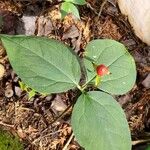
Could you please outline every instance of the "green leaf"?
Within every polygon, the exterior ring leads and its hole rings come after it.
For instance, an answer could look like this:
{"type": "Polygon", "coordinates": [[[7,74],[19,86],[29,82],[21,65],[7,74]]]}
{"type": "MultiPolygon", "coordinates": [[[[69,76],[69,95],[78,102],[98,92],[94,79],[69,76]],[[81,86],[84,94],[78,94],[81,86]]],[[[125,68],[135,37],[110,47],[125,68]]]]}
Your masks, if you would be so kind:
{"type": "Polygon", "coordinates": [[[135,63],[133,58],[126,49],[123,44],[120,43],[113,40],[109,40],[107,39],[105,40],[94,40],[89,43],[86,48],[85,57],[84,62],[87,69],[87,83],[91,80],[96,76],[96,72],[91,62],[93,62],[96,64],[103,64],[108,67],[111,74],[109,75],[104,76],[101,78],[101,82],[98,88],[109,93],[114,94],[123,94],[127,92],[132,88],[135,83],[136,77],[136,70],[135,63]]]}
{"type": "Polygon", "coordinates": [[[78,5],[85,5],[86,3],[86,1],[84,0],[65,0],[65,2],[71,2],[78,5]]]}
{"type": "Polygon", "coordinates": [[[43,38],[42,37],[14,36],[1,35],[1,39],[3,44],[6,49],[10,62],[13,68],[25,84],[29,86],[31,88],[38,92],[45,93],[54,93],[63,92],[68,90],[77,86],[79,82],[81,73],[80,68],[80,66],[76,56],[71,49],[62,43],[53,39],[43,38]]]}
{"type": "Polygon", "coordinates": [[[73,4],[68,2],[64,2],[63,4],[62,2],[61,9],[61,14],[63,19],[67,14],[71,13],[76,17],[79,19],[80,19],[79,11],[78,11],[77,7],[73,4]]]}
{"type": "Polygon", "coordinates": [[[87,150],[131,150],[131,140],[130,133],[127,121],[125,115],[123,111],[117,102],[109,95],[105,93],[97,91],[93,91],[81,95],[77,101],[74,107],[72,117],[72,123],[73,131],[77,140],[81,146],[82,146],[87,150]]]}

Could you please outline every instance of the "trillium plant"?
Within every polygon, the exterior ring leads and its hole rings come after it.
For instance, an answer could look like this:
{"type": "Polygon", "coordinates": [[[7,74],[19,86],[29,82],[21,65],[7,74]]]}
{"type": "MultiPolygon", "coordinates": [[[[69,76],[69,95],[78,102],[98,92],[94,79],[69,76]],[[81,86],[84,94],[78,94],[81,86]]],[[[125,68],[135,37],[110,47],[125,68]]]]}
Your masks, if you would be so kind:
{"type": "Polygon", "coordinates": [[[2,42],[6,50],[11,64],[14,70],[26,85],[38,92],[47,94],[65,92],[70,89],[79,88],[81,94],[77,99],[77,101],[73,109],[71,121],[73,132],[79,144],[87,150],[131,150],[131,135],[126,117],[122,109],[113,97],[116,95],[122,95],[129,91],[134,85],[136,78],[136,70],[135,63],[132,57],[122,44],[113,40],[105,39],[101,39],[94,40],[87,44],[83,58],[79,58],[73,51],[71,48],[56,40],[42,37],[22,36],[15,36],[1,35],[2,42]],[[84,80],[80,78],[84,76],[84,80]]]}

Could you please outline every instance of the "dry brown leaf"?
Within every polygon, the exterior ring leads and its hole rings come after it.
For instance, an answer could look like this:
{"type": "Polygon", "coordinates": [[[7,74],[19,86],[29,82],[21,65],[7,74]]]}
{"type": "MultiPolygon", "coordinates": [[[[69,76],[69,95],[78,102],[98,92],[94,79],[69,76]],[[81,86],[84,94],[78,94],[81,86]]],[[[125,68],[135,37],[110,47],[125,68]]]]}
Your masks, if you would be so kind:
{"type": "Polygon", "coordinates": [[[115,25],[110,17],[107,17],[105,21],[102,25],[102,27],[100,31],[101,33],[100,34],[103,38],[107,38],[111,39],[118,40],[122,37],[121,34],[120,34],[118,29],[119,29],[116,24],[115,25]]]}
{"type": "Polygon", "coordinates": [[[90,24],[90,20],[89,18],[84,28],[83,29],[83,36],[85,39],[86,43],[88,43],[89,42],[91,37],[90,24]]]}

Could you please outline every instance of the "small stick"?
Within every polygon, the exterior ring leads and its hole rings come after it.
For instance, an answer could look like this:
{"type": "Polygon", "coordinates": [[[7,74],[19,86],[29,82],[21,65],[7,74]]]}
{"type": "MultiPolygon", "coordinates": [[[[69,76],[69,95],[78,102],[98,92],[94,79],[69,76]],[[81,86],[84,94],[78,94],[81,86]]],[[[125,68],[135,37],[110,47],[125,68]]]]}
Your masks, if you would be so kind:
{"type": "Polygon", "coordinates": [[[70,137],[62,150],[67,150],[67,148],[72,140],[74,136],[73,132],[70,137]]]}
{"type": "Polygon", "coordinates": [[[104,0],[101,5],[98,15],[98,20],[100,16],[104,7],[107,2],[107,0],[104,0]]]}
{"type": "Polygon", "coordinates": [[[87,7],[91,9],[97,16],[98,14],[91,5],[91,4],[87,2],[87,7]]]}
{"type": "Polygon", "coordinates": [[[136,145],[145,143],[150,142],[150,139],[144,139],[146,140],[142,140],[132,141],[132,145],[135,146],[136,145]]]}
{"type": "Polygon", "coordinates": [[[9,127],[10,128],[14,128],[14,125],[8,124],[1,121],[0,120],[0,125],[9,127]]]}
{"type": "Polygon", "coordinates": [[[55,120],[51,122],[50,125],[51,125],[61,118],[66,112],[67,114],[67,111],[73,106],[71,105],[67,107],[64,111],[65,112],[63,112],[55,119],[53,119],[55,120]]]}

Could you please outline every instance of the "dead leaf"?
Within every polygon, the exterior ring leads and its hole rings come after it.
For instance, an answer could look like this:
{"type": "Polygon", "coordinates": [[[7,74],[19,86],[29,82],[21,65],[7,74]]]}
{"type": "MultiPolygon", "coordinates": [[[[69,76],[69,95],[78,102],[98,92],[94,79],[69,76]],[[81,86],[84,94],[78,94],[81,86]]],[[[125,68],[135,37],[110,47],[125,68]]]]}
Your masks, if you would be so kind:
{"type": "Polygon", "coordinates": [[[69,38],[73,38],[71,39],[78,37],[79,36],[79,32],[78,28],[74,25],[73,25],[67,30],[69,31],[66,31],[63,35],[62,40],[68,39],[69,38]]]}
{"type": "Polygon", "coordinates": [[[45,35],[45,36],[49,35],[52,31],[53,30],[53,26],[51,21],[49,17],[40,16],[37,21],[37,36],[41,36],[45,35]]]}

